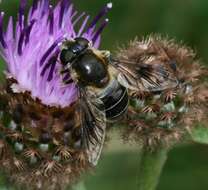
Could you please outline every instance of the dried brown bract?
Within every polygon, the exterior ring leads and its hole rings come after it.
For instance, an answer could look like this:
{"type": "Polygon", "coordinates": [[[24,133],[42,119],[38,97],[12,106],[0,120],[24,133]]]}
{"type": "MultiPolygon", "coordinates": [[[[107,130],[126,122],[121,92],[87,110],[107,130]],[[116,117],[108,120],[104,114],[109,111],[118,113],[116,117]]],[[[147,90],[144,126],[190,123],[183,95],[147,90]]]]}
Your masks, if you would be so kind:
{"type": "Polygon", "coordinates": [[[134,41],[130,42],[128,46],[121,49],[117,52],[117,56],[118,60],[125,60],[130,63],[141,64],[148,64],[152,65],[156,64],[167,65],[172,68],[172,72],[176,77],[178,81],[178,85],[173,88],[168,88],[163,90],[151,92],[137,92],[130,90],[129,94],[131,98],[128,119],[123,121],[128,127],[124,128],[123,136],[126,141],[136,141],[151,148],[158,147],[158,145],[164,145],[168,146],[177,141],[183,138],[184,135],[194,127],[197,122],[207,123],[208,115],[208,86],[206,83],[207,73],[208,69],[201,65],[193,50],[181,44],[178,44],[173,40],[153,35],[140,41],[136,38],[134,41]]]}
{"type": "Polygon", "coordinates": [[[33,100],[28,93],[13,93],[9,87],[14,81],[10,81],[7,85],[1,87],[0,100],[1,98],[0,105],[1,128],[0,132],[1,136],[0,145],[0,166],[5,172],[10,179],[18,185],[27,187],[29,189],[52,189],[56,190],[65,188],[65,186],[76,181],[77,178],[85,171],[91,168],[91,166],[85,153],[80,144],[81,135],[77,130],[74,112],[75,104],[65,108],[51,107],[41,104],[39,100],[33,100]]]}

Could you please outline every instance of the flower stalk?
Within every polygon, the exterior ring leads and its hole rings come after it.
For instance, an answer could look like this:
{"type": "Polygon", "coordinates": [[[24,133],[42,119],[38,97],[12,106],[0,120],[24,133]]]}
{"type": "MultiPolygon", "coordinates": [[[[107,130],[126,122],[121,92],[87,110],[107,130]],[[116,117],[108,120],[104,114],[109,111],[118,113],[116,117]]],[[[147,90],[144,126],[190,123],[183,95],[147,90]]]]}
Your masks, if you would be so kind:
{"type": "Polygon", "coordinates": [[[138,180],[137,187],[138,190],[155,190],[159,181],[160,176],[165,163],[167,159],[168,149],[164,147],[162,147],[158,149],[153,151],[153,152],[146,148],[143,148],[143,150],[141,154],[141,158],[139,168],[138,180]]]}
{"type": "Polygon", "coordinates": [[[80,182],[74,185],[71,189],[72,190],[86,190],[86,187],[84,182],[82,181],[80,181],[80,182]]]}

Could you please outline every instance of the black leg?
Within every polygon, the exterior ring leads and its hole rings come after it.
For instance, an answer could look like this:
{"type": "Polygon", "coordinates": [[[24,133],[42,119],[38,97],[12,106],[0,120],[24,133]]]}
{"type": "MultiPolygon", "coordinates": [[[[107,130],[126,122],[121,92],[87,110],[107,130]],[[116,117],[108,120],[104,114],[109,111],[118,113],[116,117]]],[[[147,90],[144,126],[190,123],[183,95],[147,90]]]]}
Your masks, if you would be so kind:
{"type": "Polygon", "coordinates": [[[64,69],[60,71],[61,74],[65,74],[69,72],[69,70],[68,69],[64,69]]]}
{"type": "Polygon", "coordinates": [[[70,79],[62,82],[65,84],[69,84],[73,82],[73,81],[74,80],[70,79]]]}

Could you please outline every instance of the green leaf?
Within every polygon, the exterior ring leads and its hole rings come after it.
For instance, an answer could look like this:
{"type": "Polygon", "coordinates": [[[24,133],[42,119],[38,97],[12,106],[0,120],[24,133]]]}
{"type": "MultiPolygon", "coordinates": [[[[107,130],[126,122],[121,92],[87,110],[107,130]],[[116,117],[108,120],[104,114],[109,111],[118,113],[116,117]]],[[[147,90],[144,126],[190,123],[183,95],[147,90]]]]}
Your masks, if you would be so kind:
{"type": "Polygon", "coordinates": [[[208,144],[208,127],[206,127],[201,125],[199,126],[198,126],[192,130],[191,135],[193,141],[198,142],[196,143],[208,144]]]}

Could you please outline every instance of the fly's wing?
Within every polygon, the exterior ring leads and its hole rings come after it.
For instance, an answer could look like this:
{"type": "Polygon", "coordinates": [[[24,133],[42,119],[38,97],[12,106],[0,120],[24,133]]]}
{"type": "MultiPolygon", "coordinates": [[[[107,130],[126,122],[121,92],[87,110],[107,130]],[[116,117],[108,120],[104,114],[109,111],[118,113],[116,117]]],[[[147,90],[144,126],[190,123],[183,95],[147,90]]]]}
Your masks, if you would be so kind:
{"type": "Polygon", "coordinates": [[[150,91],[148,92],[160,91],[173,88],[177,86],[178,85],[178,81],[176,75],[176,70],[174,61],[169,60],[171,61],[165,63],[159,62],[155,62],[150,64],[144,63],[138,63],[125,60],[121,60],[112,58],[110,62],[115,69],[119,71],[118,77],[118,81],[127,88],[137,91],[150,91]]]}
{"type": "Polygon", "coordinates": [[[105,115],[104,106],[103,102],[99,99],[94,97],[89,96],[84,89],[80,88],[79,89],[79,97],[77,109],[77,113],[79,117],[81,130],[81,143],[82,147],[86,149],[87,156],[89,161],[92,165],[96,165],[100,156],[105,138],[106,119],[105,115]]]}

